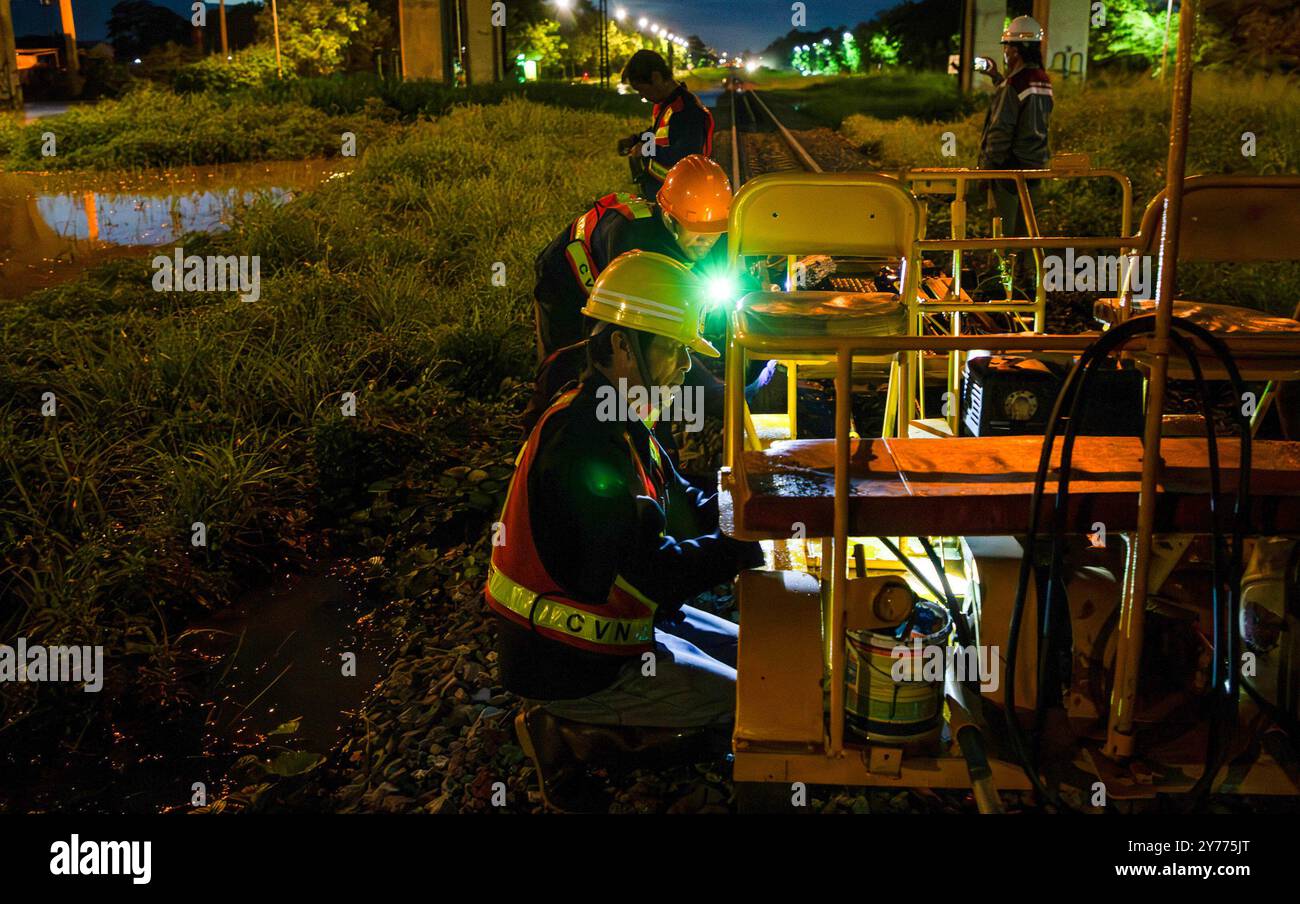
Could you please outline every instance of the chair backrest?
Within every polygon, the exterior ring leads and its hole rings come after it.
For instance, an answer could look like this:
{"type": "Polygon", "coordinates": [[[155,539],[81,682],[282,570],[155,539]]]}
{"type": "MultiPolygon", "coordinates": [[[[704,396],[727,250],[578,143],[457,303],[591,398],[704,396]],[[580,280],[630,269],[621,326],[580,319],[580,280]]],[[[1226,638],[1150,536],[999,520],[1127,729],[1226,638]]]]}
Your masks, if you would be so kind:
{"type": "Polygon", "coordinates": [[[896,179],[874,174],[858,173],[777,173],[756,177],[745,184],[732,203],[728,232],[728,258],[734,263],[739,256],[827,254],[833,256],[905,258],[911,255],[922,223],[920,206],[910,191],[896,179]]]}
{"type": "MultiPolygon", "coordinates": [[[[1185,262],[1247,262],[1300,260],[1300,176],[1257,176],[1197,175],[1185,179],[1178,259],[1185,262]]],[[[1157,254],[1165,192],[1161,191],[1146,208],[1139,231],[1139,254],[1157,254]]]]}

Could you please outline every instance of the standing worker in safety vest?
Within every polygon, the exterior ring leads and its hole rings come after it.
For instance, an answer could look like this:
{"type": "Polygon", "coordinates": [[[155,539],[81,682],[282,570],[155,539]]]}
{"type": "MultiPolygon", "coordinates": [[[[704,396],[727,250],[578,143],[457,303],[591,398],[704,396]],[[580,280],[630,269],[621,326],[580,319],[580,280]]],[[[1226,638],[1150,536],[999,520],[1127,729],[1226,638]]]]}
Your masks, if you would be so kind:
{"type": "Polygon", "coordinates": [[[652,50],[642,49],[633,54],[622,73],[622,80],[646,100],[654,104],[652,126],[648,133],[634,134],[618,141],[619,152],[628,155],[632,178],[643,197],[654,197],[672,167],[688,155],[711,156],[714,125],[712,115],[699,99],[673,77],[672,71],[662,56],[652,50]]]}
{"type": "Polygon", "coordinates": [[[717,500],[688,485],[675,470],[649,427],[659,413],[635,405],[640,389],[666,391],[680,384],[691,363],[690,352],[717,358],[719,352],[699,334],[704,287],[686,266],[664,255],[636,250],[617,258],[598,278],[583,312],[596,321],[587,350],[589,366],[579,387],[561,394],[535,425],[520,455],[501,518],[502,541],[493,551],[485,598],[498,626],[498,651],[503,683],[511,691],[541,704],[516,720],[522,745],[537,764],[545,795],[549,778],[565,768],[554,737],[564,723],[714,730],[724,737],[734,712],[737,625],[683,604],[763,560],[759,544],[734,541],[719,531],[717,500]],[[647,669],[645,654],[652,654],[654,669],[647,669]]]}
{"type": "MultiPolygon", "coordinates": [[[[1001,38],[1008,73],[1004,79],[992,58],[982,57],[986,64],[985,72],[997,87],[986,116],[978,165],[980,169],[1044,169],[1050,165],[1049,124],[1053,106],[1053,94],[1049,75],[1043,68],[1042,51],[1043,29],[1033,17],[1019,16],[1010,23],[1001,38]]],[[[1025,235],[1025,220],[1014,181],[989,180],[992,212],[1003,219],[1003,235],[1025,235]]],[[[1031,198],[1037,197],[1037,182],[1028,181],[1031,198]]]]}
{"type": "Polygon", "coordinates": [[[674,166],[653,202],[625,193],[608,194],[560,234],[536,258],[535,316],[539,361],[563,347],[581,341],[586,335],[581,311],[600,272],[617,256],[633,249],[661,253],[689,265],[705,258],[726,229],[732,194],[730,184],[721,167],[707,157],[691,155],[674,166]]]}

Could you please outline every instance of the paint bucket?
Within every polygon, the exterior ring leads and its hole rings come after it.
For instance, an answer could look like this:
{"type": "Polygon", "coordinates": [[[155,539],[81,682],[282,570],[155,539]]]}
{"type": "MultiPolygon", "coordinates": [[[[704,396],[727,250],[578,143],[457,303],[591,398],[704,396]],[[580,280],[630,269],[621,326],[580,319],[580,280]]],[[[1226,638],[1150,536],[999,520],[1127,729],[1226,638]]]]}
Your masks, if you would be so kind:
{"type": "Polygon", "coordinates": [[[847,630],[845,683],[846,726],[855,734],[873,742],[907,745],[922,743],[937,737],[943,721],[944,674],[947,660],[946,653],[952,622],[947,610],[936,603],[919,599],[910,619],[892,631],[847,630]]]}

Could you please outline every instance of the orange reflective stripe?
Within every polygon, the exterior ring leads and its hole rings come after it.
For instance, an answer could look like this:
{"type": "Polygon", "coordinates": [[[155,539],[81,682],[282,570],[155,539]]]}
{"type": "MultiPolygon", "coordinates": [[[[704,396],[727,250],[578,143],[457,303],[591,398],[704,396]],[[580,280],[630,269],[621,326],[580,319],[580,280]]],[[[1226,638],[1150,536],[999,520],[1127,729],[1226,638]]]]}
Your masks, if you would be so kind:
{"type": "Polygon", "coordinates": [[[604,214],[612,210],[630,220],[646,218],[652,215],[653,209],[649,203],[630,193],[616,192],[599,199],[591,210],[574,220],[570,230],[570,241],[565,250],[565,255],[575,278],[583,288],[585,294],[589,294],[600,271],[595,264],[591,244],[592,234],[604,214]]]}

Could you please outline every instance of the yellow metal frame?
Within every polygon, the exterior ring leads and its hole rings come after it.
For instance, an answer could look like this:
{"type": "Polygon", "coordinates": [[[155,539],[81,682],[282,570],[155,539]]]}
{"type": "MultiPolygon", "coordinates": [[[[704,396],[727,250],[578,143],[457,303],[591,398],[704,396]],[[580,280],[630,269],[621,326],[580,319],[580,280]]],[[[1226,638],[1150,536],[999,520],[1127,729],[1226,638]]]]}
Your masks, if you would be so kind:
{"type": "MultiPolygon", "coordinates": [[[[748,181],[732,202],[728,230],[728,263],[734,273],[743,257],[785,255],[788,276],[793,279],[795,261],[803,253],[900,261],[903,283],[900,297],[909,311],[908,328],[917,321],[909,307],[919,291],[919,268],[915,248],[923,226],[923,211],[913,194],[895,178],[879,174],[806,172],[766,174],[748,181]]],[[[897,411],[899,428],[906,435],[905,407],[898,403],[899,387],[906,386],[907,361],[891,355],[889,391],[886,403],[886,435],[890,435],[890,412],[897,411]]],[[[780,359],[787,369],[787,386],[789,437],[797,437],[797,370],[799,362],[823,362],[818,355],[787,355],[780,359]]],[[[740,408],[728,417],[750,417],[742,399],[740,408]]]]}
{"type": "MultiPolygon", "coordinates": [[[[907,335],[921,335],[926,317],[937,313],[953,313],[951,335],[960,335],[961,312],[1032,314],[1034,332],[1043,332],[1046,306],[1042,251],[1047,248],[1126,248],[1137,240],[1131,235],[1132,189],[1130,180],[1116,170],[1089,167],[1085,162],[1038,170],[976,170],[964,168],[916,168],[889,175],[842,173],[773,174],[752,179],[738,195],[732,209],[728,234],[728,257],[733,270],[742,256],[785,254],[789,284],[795,292],[795,264],[800,254],[817,253],[856,257],[881,257],[880,230],[861,237],[847,196],[838,199],[842,216],[814,195],[828,185],[847,186],[906,184],[928,193],[953,193],[951,237],[946,240],[923,240],[924,211],[912,195],[917,211],[915,242],[907,242],[895,231],[889,260],[898,260],[905,269],[901,297],[907,309],[907,335]],[[1028,190],[1028,179],[1044,181],[1082,178],[1115,180],[1122,194],[1121,237],[1042,237],[1028,190]],[[962,302],[961,265],[964,250],[1020,249],[1032,251],[1035,263],[1035,290],[1032,302],[962,302]],[[966,238],[966,193],[970,182],[989,180],[1014,181],[1029,237],[966,238]],[[755,215],[755,196],[793,188],[810,192],[804,208],[810,212],[796,236],[788,226],[755,215]],[[953,279],[948,297],[934,300],[920,296],[920,260],[925,251],[948,251],[953,255],[953,279]]],[[[924,397],[925,374],[920,352],[909,351],[890,363],[883,436],[906,436],[913,415],[925,418],[924,397]]],[[[787,371],[787,408],[788,436],[797,437],[797,371],[800,363],[829,363],[819,357],[781,359],[787,371]]],[[[950,353],[946,378],[952,399],[960,398],[960,378],[964,355],[950,353]]],[[[946,416],[953,435],[958,432],[959,405],[952,405],[946,416]]]]}
{"type": "MultiPolygon", "coordinates": [[[[1030,314],[1033,319],[1033,331],[1041,334],[1045,325],[1046,302],[1042,251],[1047,247],[1125,247],[1130,240],[1132,212],[1132,185],[1127,176],[1115,170],[1091,167],[1085,155],[1061,155],[1054,159],[1052,167],[1038,170],[978,170],[967,168],[922,167],[900,171],[898,178],[911,184],[914,193],[954,195],[950,206],[951,230],[950,240],[919,240],[917,245],[920,258],[928,249],[952,253],[952,279],[947,297],[937,300],[915,299],[916,333],[922,332],[920,321],[929,313],[952,313],[950,335],[961,335],[961,312],[1030,314]],[[1120,232],[1124,239],[1053,237],[1053,243],[1064,240],[1069,244],[1011,243],[999,233],[996,217],[992,239],[967,239],[967,192],[971,182],[1014,181],[1029,239],[1042,239],[1028,186],[1028,180],[1043,181],[1074,179],[1111,179],[1119,185],[1122,197],[1120,232]],[[1032,252],[1035,266],[1034,299],[1029,302],[1015,302],[1009,295],[1004,302],[976,303],[963,300],[961,277],[963,252],[970,250],[997,250],[1023,247],[1032,252]]],[[[964,355],[952,352],[948,364],[948,391],[953,399],[960,399],[964,355]]],[[[918,362],[915,366],[920,417],[925,418],[923,369],[918,362]]],[[[947,422],[954,436],[959,432],[959,406],[955,404],[948,409],[947,422]]],[[[911,411],[909,386],[906,410],[911,411]]]]}
{"type": "MultiPolygon", "coordinates": [[[[803,781],[906,786],[949,787],[971,785],[958,758],[921,758],[907,766],[898,751],[879,745],[858,749],[845,747],[844,680],[850,474],[851,363],[855,356],[904,352],[970,350],[1082,350],[1096,337],[1031,335],[851,337],[843,336],[774,337],[747,334],[740,313],[734,312],[728,341],[726,465],[720,476],[724,510],[731,511],[731,534],[752,540],[763,537],[745,529],[744,512],[749,490],[745,470],[744,374],[749,352],[771,357],[832,354],[836,373],[834,508],[828,599],[823,591],[829,657],[830,705],[824,752],[812,753],[736,748],[735,778],[753,781],[803,781]]],[[[1140,350],[1152,355],[1135,547],[1125,578],[1106,743],[1095,763],[1098,771],[1119,774],[1115,766],[1135,754],[1134,700],[1139,682],[1146,602],[1150,587],[1163,403],[1167,377],[1175,277],[1182,208],[1197,0],[1185,0],[1179,26],[1163,219],[1159,244],[1160,264],[1154,336],[1133,338],[1123,346],[1128,353],[1140,350]]],[[[918,251],[1024,248],[1038,253],[1049,247],[1132,247],[1126,218],[1123,239],[1007,238],[919,241],[898,256],[909,263],[904,299],[913,301],[918,251]]],[[[1262,759],[1243,777],[1215,777],[1211,786],[1250,793],[1272,793],[1292,783],[1278,763],[1262,759]]],[[[1219,337],[1233,354],[1300,356],[1300,337],[1228,333],[1219,337]]],[[[995,760],[990,764],[997,784],[1007,788],[1026,788],[1024,776],[1015,765],[995,760]]],[[[1024,206],[1028,206],[1024,172],[1013,172],[1024,206]]],[[[743,252],[738,235],[729,238],[732,262],[743,252]]],[[[809,247],[807,253],[836,253],[829,247],[809,247]]],[[[822,556],[822,582],[827,583],[826,556],[822,556]]],[[[972,173],[969,178],[989,178],[989,173],[972,173]]],[[[904,425],[910,407],[898,415],[904,425]]],[[[799,253],[801,249],[789,248],[780,253],[799,253]]]]}
{"type": "MultiPolygon", "coordinates": [[[[806,781],[878,786],[969,787],[961,757],[899,757],[886,745],[846,746],[844,704],[846,599],[848,581],[849,538],[850,376],[854,356],[892,354],[909,350],[943,352],[980,348],[997,351],[1049,351],[1080,352],[1097,339],[1089,335],[1004,334],[972,336],[815,336],[779,337],[747,333],[741,318],[733,312],[727,355],[727,424],[724,448],[728,462],[720,474],[723,505],[731,521],[727,533],[742,539],[788,539],[745,527],[744,510],[749,488],[743,453],[746,445],[744,420],[735,420],[735,413],[743,410],[743,374],[751,353],[764,358],[817,355],[836,363],[836,408],[834,526],[829,555],[822,554],[821,580],[829,585],[829,594],[823,592],[824,637],[829,649],[829,715],[823,751],[767,750],[751,739],[736,747],[735,778],[739,781],[806,781]]],[[[1223,780],[1217,787],[1246,793],[1276,793],[1290,783],[1284,770],[1271,760],[1261,759],[1241,779],[1223,780]]],[[[1300,339],[1259,334],[1227,334],[1220,337],[1234,354],[1288,354],[1300,357],[1300,339]]],[[[1017,764],[994,759],[991,764],[998,788],[1027,789],[1029,783],[1017,764]]],[[[1122,346],[1126,352],[1150,351],[1157,342],[1154,338],[1134,337],[1122,346]]],[[[1152,787],[1151,792],[1178,790],[1179,786],[1152,787]]],[[[1202,354],[1209,351],[1195,343],[1202,354]]]]}
{"type": "MultiPolygon", "coordinates": [[[[1268,175],[1196,175],[1185,179],[1184,192],[1194,196],[1203,192],[1227,191],[1232,197],[1231,204],[1250,209],[1260,198],[1260,190],[1296,193],[1300,190],[1300,176],[1268,175]]],[[[1158,193],[1146,206],[1135,243],[1128,251],[1129,261],[1125,271],[1115,325],[1121,324],[1133,315],[1133,289],[1131,275],[1137,259],[1157,251],[1167,194],[1167,189],[1158,193]]],[[[1181,262],[1228,262],[1286,260],[1300,260],[1300,253],[1293,233],[1284,230],[1282,234],[1265,234],[1256,242],[1252,241],[1252,253],[1243,256],[1225,255],[1220,252],[1206,253],[1203,248],[1180,246],[1178,256],[1181,262]]],[[[1252,433],[1257,431],[1272,404],[1278,381],[1286,376],[1270,374],[1251,419],[1252,433]]],[[[1290,317],[1300,321],[1300,299],[1290,317]]],[[[1224,230],[1224,224],[1210,221],[1211,229],[1224,230]]],[[[1228,229],[1241,225],[1229,217],[1228,229]]],[[[1203,219],[1197,227],[1206,226],[1203,219]]]]}

